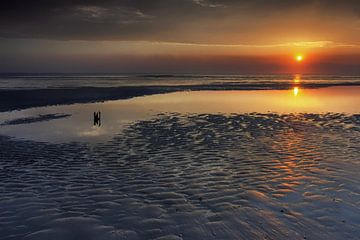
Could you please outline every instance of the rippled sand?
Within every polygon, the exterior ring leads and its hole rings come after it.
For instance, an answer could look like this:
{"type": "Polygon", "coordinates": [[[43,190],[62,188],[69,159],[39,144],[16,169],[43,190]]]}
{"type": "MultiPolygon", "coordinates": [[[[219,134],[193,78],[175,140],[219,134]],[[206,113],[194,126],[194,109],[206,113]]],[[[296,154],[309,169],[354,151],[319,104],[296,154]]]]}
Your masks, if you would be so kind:
{"type": "Polygon", "coordinates": [[[0,239],[360,239],[360,115],[324,114],[252,114],[225,115],[195,114],[191,115],[171,114],[160,115],[148,121],[139,121],[106,143],[92,145],[76,143],[54,144],[15,140],[5,137],[0,137],[0,239]]]}

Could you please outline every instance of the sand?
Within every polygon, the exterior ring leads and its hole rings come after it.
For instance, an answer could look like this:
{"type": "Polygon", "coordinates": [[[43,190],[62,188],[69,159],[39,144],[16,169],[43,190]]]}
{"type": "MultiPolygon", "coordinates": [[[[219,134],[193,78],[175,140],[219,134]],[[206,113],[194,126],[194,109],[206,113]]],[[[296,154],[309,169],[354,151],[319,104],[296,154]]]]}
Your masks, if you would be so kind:
{"type": "Polygon", "coordinates": [[[58,144],[43,143],[9,138],[4,136],[0,137],[0,239],[206,239],[360,239],[360,115],[330,114],[235,114],[231,115],[215,114],[176,114],[166,113],[147,120],[135,122],[108,141],[92,145],[78,142],[58,144]]]}
{"type": "Polygon", "coordinates": [[[25,124],[42,122],[49,121],[53,120],[58,119],[66,118],[72,116],[69,114],[63,114],[58,113],[54,114],[39,114],[38,116],[32,117],[17,118],[12,120],[6,121],[0,124],[0,126],[16,125],[20,125],[25,124]]]}

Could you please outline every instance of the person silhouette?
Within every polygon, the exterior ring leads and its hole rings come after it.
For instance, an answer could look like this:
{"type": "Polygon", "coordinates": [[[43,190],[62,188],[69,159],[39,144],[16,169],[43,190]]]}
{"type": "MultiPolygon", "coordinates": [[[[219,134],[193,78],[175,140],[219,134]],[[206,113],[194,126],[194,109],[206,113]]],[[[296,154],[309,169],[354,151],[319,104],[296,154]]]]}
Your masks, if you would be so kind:
{"type": "Polygon", "coordinates": [[[94,126],[101,126],[101,113],[99,110],[98,112],[94,112],[94,119],[93,117],[94,122],[94,126]]]}

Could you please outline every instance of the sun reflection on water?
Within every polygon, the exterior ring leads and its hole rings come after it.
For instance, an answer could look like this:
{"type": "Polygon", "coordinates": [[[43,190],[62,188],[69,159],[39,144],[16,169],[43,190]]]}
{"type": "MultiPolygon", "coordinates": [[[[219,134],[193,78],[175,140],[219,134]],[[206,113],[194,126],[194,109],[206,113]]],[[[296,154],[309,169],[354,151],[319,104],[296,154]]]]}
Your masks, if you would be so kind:
{"type": "Polygon", "coordinates": [[[301,74],[296,74],[293,81],[294,81],[295,84],[300,83],[301,79],[301,74]]]}
{"type": "Polygon", "coordinates": [[[299,87],[294,87],[293,90],[294,96],[298,96],[299,92],[299,87]]]}
{"type": "Polygon", "coordinates": [[[299,87],[301,79],[301,74],[295,74],[293,81],[295,85],[293,88],[293,93],[295,97],[298,96],[300,88],[299,87]]]}

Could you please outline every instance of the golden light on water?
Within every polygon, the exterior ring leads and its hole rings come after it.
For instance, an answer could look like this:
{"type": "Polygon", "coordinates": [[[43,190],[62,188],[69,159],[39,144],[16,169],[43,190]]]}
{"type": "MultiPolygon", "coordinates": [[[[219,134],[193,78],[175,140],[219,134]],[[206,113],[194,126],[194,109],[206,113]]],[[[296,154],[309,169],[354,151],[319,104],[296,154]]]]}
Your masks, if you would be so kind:
{"type": "Polygon", "coordinates": [[[293,92],[294,96],[297,96],[299,93],[299,86],[301,79],[301,74],[296,74],[293,81],[294,81],[295,86],[293,88],[293,92]]]}
{"type": "MultiPolygon", "coordinates": [[[[360,108],[358,103],[360,98],[359,92],[360,88],[355,86],[347,87],[325,88],[313,89],[309,88],[305,88],[299,84],[294,84],[287,90],[264,90],[254,91],[240,90],[228,91],[224,90],[214,91],[201,91],[181,92],[158,95],[154,95],[150,97],[134,99],[130,102],[136,104],[125,110],[130,111],[138,112],[143,110],[137,106],[145,106],[150,109],[155,109],[160,112],[167,112],[172,111],[176,107],[178,112],[185,113],[207,113],[218,112],[231,114],[232,113],[266,112],[289,113],[321,113],[329,111],[337,112],[341,111],[345,112],[358,113],[360,108]],[[334,99],[334,95],[340,96],[334,99]]],[[[118,109],[119,105],[114,105],[114,110],[118,109]]]]}
{"type": "Polygon", "coordinates": [[[301,79],[301,75],[300,74],[296,74],[294,78],[294,83],[300,83],[301,79]]]}
{"type": "Polygon", "coordinates": [[[293,92],[294,96],[297,96],[299,93],[299,87],[301,79],[301,74],[296,74],[294,77],[293,82],[294,80],[294,84],[295,86],[293,88],[293,92]]]}
{"type": "Polygon", "coordinates": [[[294,96],[298,96],[299,92],[299,87],[295,87],[294,86],[293,91],[294,96]]]}

